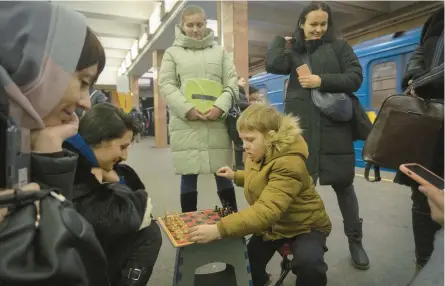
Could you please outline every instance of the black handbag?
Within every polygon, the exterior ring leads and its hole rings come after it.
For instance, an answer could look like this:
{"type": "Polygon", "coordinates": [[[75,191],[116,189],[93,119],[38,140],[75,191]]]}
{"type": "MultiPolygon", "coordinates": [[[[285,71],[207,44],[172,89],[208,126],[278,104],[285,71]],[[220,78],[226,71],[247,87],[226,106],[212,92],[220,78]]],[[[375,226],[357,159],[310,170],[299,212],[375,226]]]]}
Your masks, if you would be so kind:
{"type": "MultiPolygon", "coordinates": [[[[316,89],[311,89],[311,97],[314,104],[321,112],[329,118],[335,121],[342,122],[346,122],[350,121],[353,117],[353,109],[352,102],[348,95],[344,93],[340,93],[322,92],[315,88],[316,89]]],[[[310,61],[306,53],[302,57],[303,62],[311,69],[310,61]]]]}
{"type": "Polygon", "coordinates": [[[24,286],[28,285],[39,286],[108,286],[109,282],[106,273],[106,257],[96,237],[92,226],[79,214],[74,209],[72,203],[68,201],[61,195],[54,190],[28,191],[16,190],[12,195],[0,195],[0,208],[8,207],[8,214],[0,224],[0,286],[24,286]]]}
{"type": "Polygon", "coordinates": [[[242,146],[242,141],[239,136],[236,126],[236,123],[241,114],[249,105],[249,103],[238,100],[232,87],[227,86],[226,88],[231,95],[231,107],[229,110],[226,121],[227,123],[227,127],[229,136],[233,143],[237,146],[242,146]]]}

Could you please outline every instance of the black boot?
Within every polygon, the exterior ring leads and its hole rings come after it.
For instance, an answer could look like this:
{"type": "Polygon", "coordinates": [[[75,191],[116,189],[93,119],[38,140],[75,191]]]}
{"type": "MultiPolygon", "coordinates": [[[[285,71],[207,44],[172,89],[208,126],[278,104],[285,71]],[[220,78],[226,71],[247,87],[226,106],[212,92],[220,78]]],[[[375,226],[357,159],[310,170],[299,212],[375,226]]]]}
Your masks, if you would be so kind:
{"type": "Polygon", "coordinates": [[[369,269],[370,265],[369,259],[363,247],[362,242],[362,235],[363,237],[362,229],[362,218],[359,221],[353,224],[349,225],[345,225],[345,233],[348,238],[350,252],[353,265],[358,269],[365,270],[369,269]]]}
{"type": "Polygon", "coordinates": [[[232,186],[232,188],[217,192],[222,205],[225,208],[229,208],[235,212],[237,212],[238,211],[237,206],[235,192],[234,188],[232,186]]]}
{"type": "Polygon", "coordinates": [[[196,192],[187,192],[189,193],[181,194],[180,198],[181,204],[181,208],[183,213],[188,212],[192,212],[197,210],[197,199],[198,193],[196,192]]]}

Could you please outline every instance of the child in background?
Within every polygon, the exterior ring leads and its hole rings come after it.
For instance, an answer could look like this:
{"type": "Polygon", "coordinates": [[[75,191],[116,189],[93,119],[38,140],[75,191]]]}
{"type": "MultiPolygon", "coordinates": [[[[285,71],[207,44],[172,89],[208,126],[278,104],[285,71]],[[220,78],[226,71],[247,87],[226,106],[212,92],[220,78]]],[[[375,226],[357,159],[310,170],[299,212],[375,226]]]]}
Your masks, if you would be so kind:
{"type": "Polygon", "coordinates": [[[266,272],[266,266],[276,251],[285,243],[291,243],[293,256],[293,271],[297,276],[297,286],[327,286],[327,266],[323,258],[326,249],[326,239],[331,230],[331,223],[322,200],[316,191],[312,179],[309,175],[305,162],[308,155],[308,147],[302,136],[298,121],[291,116],[282,114],[272,106],[261,104],[253,104],[243,112],[237,122],[237,127],[247,155],[245,170],[233,172],[229,167],[222,167],[216,175],[233,180],[239,186],[244,187],[245,196],[250,206],[246,209],[223,218],[217,225],[201,225],[190,229],[190,239],[198,243],[205,243],[225,237],[242,237],[254,233],[248,244],[248,249],[253,285],[262,286],[269,282],[269,276],[266,272]]]}

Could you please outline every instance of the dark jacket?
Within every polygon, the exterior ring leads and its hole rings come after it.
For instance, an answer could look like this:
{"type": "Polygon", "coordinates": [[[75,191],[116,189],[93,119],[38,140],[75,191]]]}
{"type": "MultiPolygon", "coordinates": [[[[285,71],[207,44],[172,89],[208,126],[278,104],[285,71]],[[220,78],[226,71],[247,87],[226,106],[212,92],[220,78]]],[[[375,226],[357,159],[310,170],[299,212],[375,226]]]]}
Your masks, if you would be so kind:
{"type": "Polygon", "coordinates": [[[353,122],[342,123],[333,121],[322,114],[312,101],[310,89],[302,88],[298,80],[296,68],[304,64],[302,55],[307,54],[311,65],[312,73],[321,77],[320,91],[327,92],[341,92],[351,95],[360,88],[363,79],[362,68],[357,57],[351,47],[346,41],[338,39],[331,40],[325,39],[308,41],[304,50],[295,48],[289,51],[285,49],[286,40],[281,37],[275,37],[267,53],[266,62],[266,71],[270,73],[290,75],[284,106],[285,113],[291,113],[300,118],[304,137],[309,146],[309,157],[307,163],[309,171],[315,182],[320,179],[320,185],[351,184],[355,173],[355,157],[353,145],[354,138],[352,128],[353,122]]]}
{"type": "MultiPolygon", "coordinates": [[[[242,141],[236,128],[236,122],[238,118],[239,117],[234,117],[233,114],[229,114],[227,121],[228,127],[228,132],[231,139],[234,144],[234,150],[237,152],[242,152],[243,150],[243,145],[242,141]]],[[[244,87],[240,86],[238,86],[239,90],[239,97],[240,99],[238,103],[238,107],[240,108],[239,112],[241,112],[245,110],[249,105],[248,96],[246,95],[244,87]]],[[[251,85],[249,85],[249,93],[258,92],[258,89],[251,85]]]]}
{"type": "Polygon", "coordinates": [[[147,206],[148,195],[143,184],[135,172],[128,166],[122,164],[118,164],[115,169],[121,178],[121,183],[107,183],[101,184],[91,172],[92,167],[95,167],[90,153],[80,143],[72,141],[65,141],[64,147],[78,154],[77,167],[74,180],[73,201],[77,211],[81,214],[91,223],[102,246],[109,260],[109,268],[114,270],[109,272],[110,277],[116,276],[116,273],[110,273],[122,268],[125,261],[125,254],[132,243],[128,238],[138,231],[143,223],[147,206]],[[111,257],[119,257],[119,259],[111,261],[111,257]],[[115,253],[123,253],[121,256],[115,253]]]}
{"type": "MultiPolygon", "coordinates": [[[[407,89],[409,80],[415,80],[426,74],[431,68],[437,44],[444,27],[444,9],[442,8],[432,15],[425,23],[422,29],[420,43],[413,53],[407,64],[405,74],[402,81],[402,85],[403,89],[407,89]]],[[[425,86],[419,88],[415,90],[417,95],[427,98],[428,97],[443,98],[444,88],[444,77],[442,76],[425,86]]],[[[443,51],[439,53],[439,64],[444,62],[444,56],[443,51]]]]}
{"type": "MultiPolygon", "coordinates": [[[[402,86],[405,90],[408,86],[408,81],[411,80],[415,81],[429,72],[433,67],[431,66],[439,38],[444,29],[444,9],[442,8],[435,13],[426,21],[422,30],[420,42],[407,64],[405,76],[402,81],[402,86]]],[[[440,76],[426,85],[419,88],[415,89],[415,93],[422,98],[427,98],[444,99],[444,77],[442,71],[442,76],[440,76]]],[[[436,146],[434,154],[434,158],[432,166],[424,166],[443,178],[444,175],[444,131],[442,126],[436,146]]],[[[407,176],[398,171],[395,177],[394,182],[401,184],[417,187],[417,184],[407,176]]],[[[443,64],[444,58],[443,49],[439,53],[439,64],[443,64]]]]}
{"type": "MultiPolygon", "coordinates": [[[[33,153],[31,159],[31,181],[39,184],[41,189],[56,188],[70,201],[73,197],[73,185],[78,158],[77,154],[65,149],[61,152],[48,154],[39,154],[33,153]]],[[[93,252],[92,249],[76,249],[81,253],[83,257],[79,257],[84,263],[84,276],[86,283],[92,283],[88,285],[109,286],[108,278],[106,274],[107,266],[107,262],[104,254],[100,248],[93,252]]],[[[71,280],[67,276],[66,281],[69,286],[76,282],[71,280]]],[[[87,285],[78,280],[76,285],[87,285]]],[[[86,244],[79,244],[84,246],[86,244]]],[[[74,244],[72,247],[76,247],[74,244]]]]}
{"type": "Polygon", "coordinates": [[[31,181],[38,183],[41,189],[56,188],[60,190],[61,194],[65,196],[68,200],[72,200],[73,196],[73,186],[74,180],[78,157],[77,154],[65,149],[63,151],[49,154],[42,154],[32,153],[31,160],[31,181]]]}

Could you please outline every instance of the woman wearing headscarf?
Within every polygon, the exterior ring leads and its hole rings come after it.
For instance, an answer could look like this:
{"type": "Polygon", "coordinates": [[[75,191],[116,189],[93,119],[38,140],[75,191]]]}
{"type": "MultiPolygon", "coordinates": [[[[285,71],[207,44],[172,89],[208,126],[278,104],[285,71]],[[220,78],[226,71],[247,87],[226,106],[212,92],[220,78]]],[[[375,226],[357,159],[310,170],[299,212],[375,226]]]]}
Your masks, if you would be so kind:
{"type": "Polygon", "coordinates": [[[334,23],[329,5],[323,2],[312,2],[302,10],[297,21],[297,26],[293,37],[275,37],[268,51],[266,62],[266,69],[269,73],[290,74],[284,106],[285,113],[291,113],[300,118],[304,137],[308,144],[310,156],[307,161],[307,167],[316,185],[318,180],[321,185],[330,185],[336,194],[339,206],[344,222],[344,231],[348,239],[352,262],[356,268],[365,270],[369,268],[369,259],[362,244],[362,220],[359,215],[359,206],[353,183],[355,174],[355,155],[353,146],[355,118],[347,122],[335,121],[324,114],[313,102],[311,96],[312,89],[317,89],[321,92],[338,93],[344,93],[351,97],[360,88],[363,78],[363,72],[359,61],[352,48],[346,41],[335,36],[334,23]],[[307,62],[310,64],[311,74],[302,76],[297,75],[296,69],[307,62]],[[291,46],[290,51],[286,46],[291,46]]]}
{"type": "MultiPolygon", "coordinates": [[[[77,155],[62,148],[64,140],[74,135],[78,128],[78,119],[75,113],[76,108],[88,109],[90,105],[89,96],[89,88],[97,79],[105,64],[104,51],[96,36],[88,29],[85,18],[78,13],[67,10],[58,5],[47,2],[26,2],[10,1],[0,3],[0,79],[0,95],[1,111],[3,115],[8,114],[22,127],[31,130],[31,134],[23,132],[22,137],[24,144],[31,136],[31,181],[36,182],[42,188],[58,188],[67,199],[71,199],[75,171],[77,163],[77,155]]],[[[60,285],[63,278],[63,285],[108,285],[106,274],[106,262],[102,250],[95,252],[90,248],[90,257],[82,256],[71,263],[78,266],[80,261],[83,266],[76,269],[77,277],[60,277],[62,268],[52,273],[45,272],[50,265],[42,265],[39,273],[39,268],[31,269],[36,273],[31,280],[29,271],[16,275],[14,281],[8,281],[6,285],[60,285]]],[[[0,268],[0,281],[6,281],[7,275],[5,268],[0,268]]],[[[7,209],[0,209],[4,219],[8,219],[7,209]]],[[[73,245],[73,252],[86,252],[73,245]]],[[[6,241],[0,241],[0,245],[4,246],[6,241]]],[[[0,191],[1,196],[9,191],[0,191]]],[[[28,268],[23,261],[23,270],[28,268]]],[[[85,232],[90,232],[92,228],[86,228],[85,232]]],[[[0,264],[4,256],[0,254],[0,264]]],[[[32,257],[23,257],[29,261],[32,257]]],[[[91,232],[91,236],[95,239],[95,235],[91,232]]]]}
{"type": "MultiPolygon", "coordinates": [[[[176,174],[181,174],[180,195],[182,212],[188,212],[197,210],[197,183],[199,174],[215,174],[219,168],[232,164],[232,151],[230,139],[227,129],[226,118],[234,97],[238,97],[237,75],[232,57],[220,46],[214,42],[214,34],[212,30],[206,27],[206,14],[200,6],[189,6],[181,14],[181,24],[176,26],[176,33],[173,45],[165,51],[159,73],[159,81],[160,93],[164,97],[169,108],[170,119],[169,124],[170,138],[173,162],[176,174]],[[223,90],[206,113],[201,113],[192,102],[185,97],[186,86],[188,81],[194,79],[205,79],[219,83],[223,86],[223,90]]],[[[216,184],[219,197],[223,206],[235,210],[237,209],[234,187],[231,181],[215,175],[216,184]]]]}

